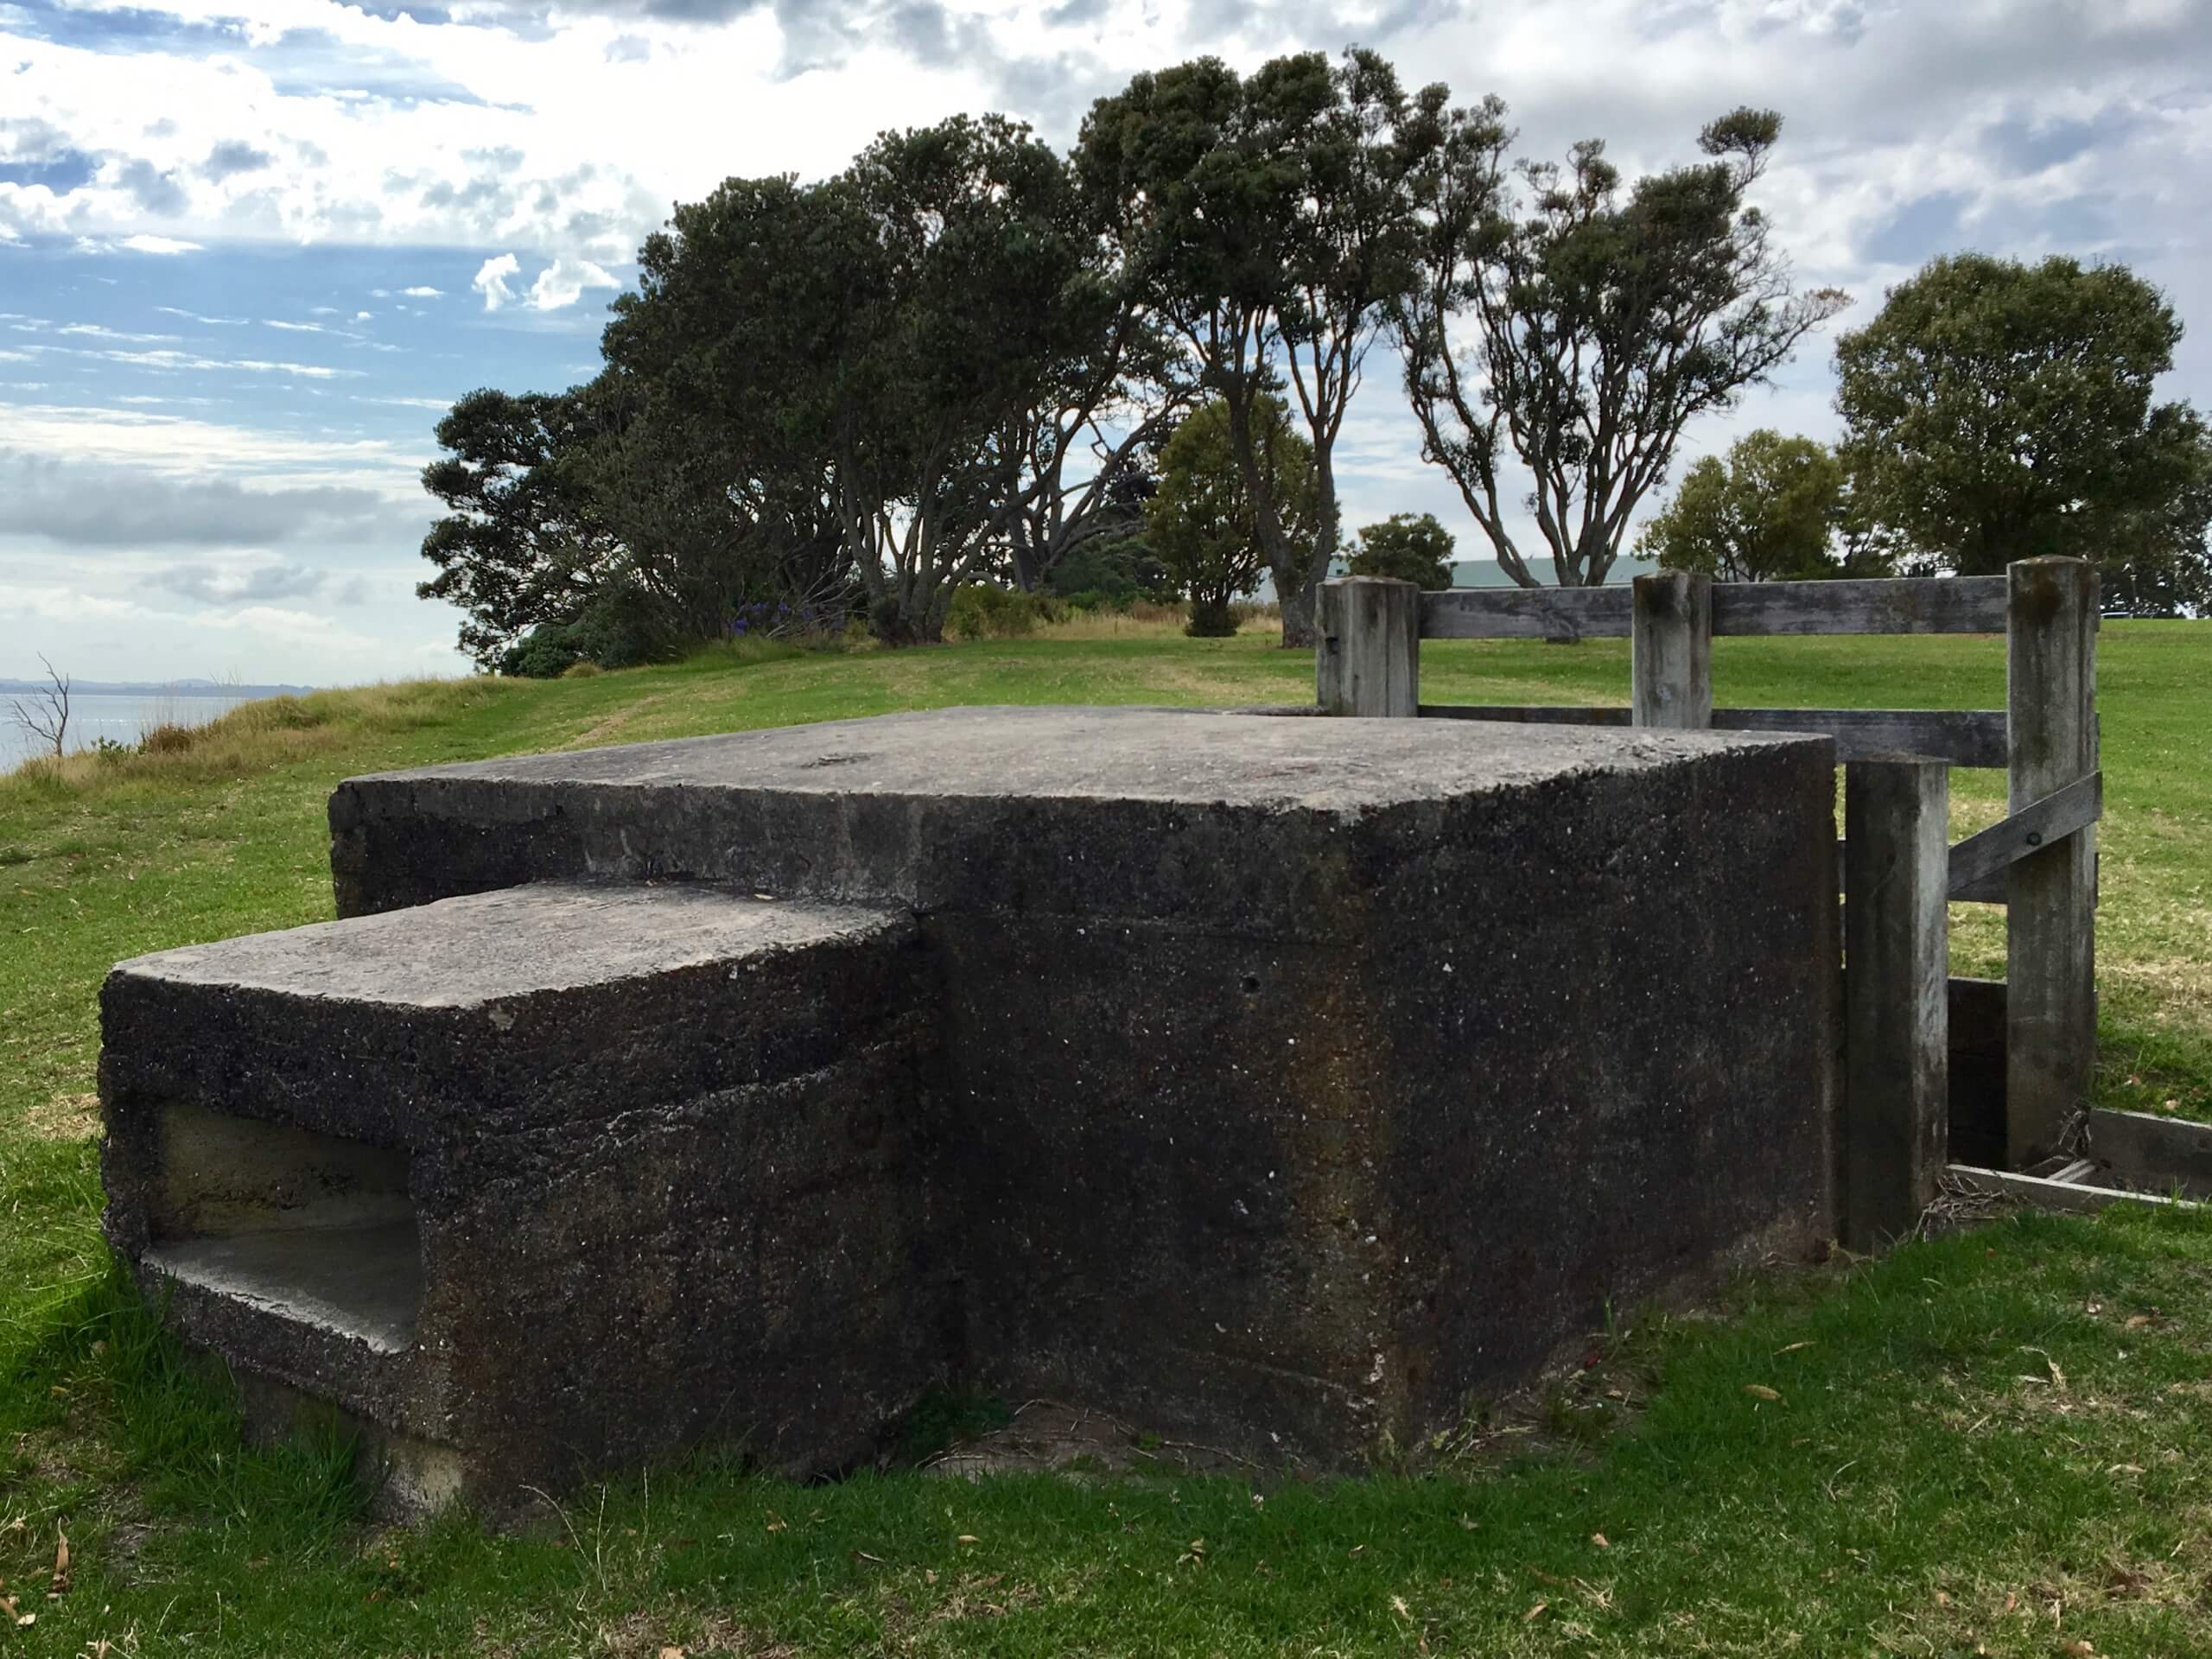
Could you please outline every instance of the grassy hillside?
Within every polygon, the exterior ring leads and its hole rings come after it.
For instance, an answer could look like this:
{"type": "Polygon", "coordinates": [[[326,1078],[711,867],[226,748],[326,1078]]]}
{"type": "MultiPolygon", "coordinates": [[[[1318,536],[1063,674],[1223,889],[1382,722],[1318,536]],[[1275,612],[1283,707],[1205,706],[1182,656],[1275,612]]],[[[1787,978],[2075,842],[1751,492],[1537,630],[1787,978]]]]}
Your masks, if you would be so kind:
{"type": "MultiPolygon", "coordinates": [[[[484,1541],[464,1526],[372,1538],[353,1524],[337,1447],[242,1454],[224,1406],[113,1290],[96,1233],[95,992],[119,957],[330,915],[322,802],[337,779],[364,770],[973,702],[1227,703],[1310,700],[1311,660],[1254,639],[1195,643],[1160,627],[1099,623],[1023,639],[904,652],[712,654],[681,666],[550,683],[464,681],[376,688],[251,706],[159,753],[0,778],[0,1592],[38,1623],[0,1633],[0,1649],[73,1654],[103,1638],[134,1652],[1364,1652],[1936,1651],[2212,1651],[2202,1396],[2212,1384],[2212,1234],[2191,1218],[2010,1225],[1799,1281],[1745,1287],[1727,1323],[1662,1323],[1596,1345],[1605,1363],[1469,1443],[1550,1447],[1507,1476],[1281,1487],[1223,1478],[1099,1489],[1021,1478],[957,1488],[904,1475],[803,1491],[702,1470],[591,1502],[556,1540],[484,1541]],[[47,1599],[57,1527],[72,1537],[73,1587],[47,1599]]],[[[2106,626],[2099,674],[2107,778],[2100,969],[2107,1103],[2212,1116],[2212,626],[2133,622],[2106,626]]],[[[2001,706],[2001,640],[1720,640],[1718,700],[1736,704],[2001,706]]],[[[1626,645],[1429,644],[1422,689],[1428,701],[1624,702],[1626,645]]],[[[1959,906],[1954,952],[1962,970],[2002,973],[2001,912],[1959,906]]],[[[2002,777],[1961,772],[1953,788],[1961,834],[2001,811],[2002,777]]]]}

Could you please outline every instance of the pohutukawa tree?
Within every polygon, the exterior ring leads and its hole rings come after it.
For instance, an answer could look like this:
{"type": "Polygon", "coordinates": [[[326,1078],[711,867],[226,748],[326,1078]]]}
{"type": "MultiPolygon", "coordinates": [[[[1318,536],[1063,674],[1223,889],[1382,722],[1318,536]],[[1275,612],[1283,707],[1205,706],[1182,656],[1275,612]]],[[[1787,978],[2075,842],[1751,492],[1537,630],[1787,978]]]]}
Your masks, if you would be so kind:
{"type": "Polygon", "coordinates": [[[1016,547],[1032,581],[1075,542],[1108,492],[1099,478],[1124,450],[1154,435],[1173,391],[1147,398],[1135,385],[1156,360],[1141,314],[1125,296],[1110,245],[1087,219],[1063,162],[1019,124],[992,115],[881,137],[839,177],[806,188],[787,179],[728,181],[705,201],[684,206],[641,250],[639,292],[620,300],[604,343],[609,360],[643,377],[685,420],[716,430],[733,465],[766,479],[817,481],[827,491],[879,633],[891,641],[938,639],[953,589],[1016,547]],[[1075,447],[1128,406],[1141,405],[1135,432],[1117,435],[1086,480],[1069,474],[1075,447]]]}
{"type": "Polygon", "coordinates": [[[1275,59],[1246,79],[1212,57],[1136,77],[1122,93],[1098,101],[1084,121],[1072,163],[1087,196],[1124,248],[1151,307],[1196,365],[1205,391],[1223,402],[1231,454],[1245,480],[1261,551],[1281,602],[1284,645],[1310,644],[1316,590],[1339,540],[1332,454],[1351,397],[1413,257],[1413,188],[1440,138],[1446,93],[1436,86],[1409,100],[1380,55],[1355,48],[1334,66],[1320,53],[1275,59]],[[1312,447],[1319,507],[1302,531],[1263,467],[1260,400],[1287,385],[1312,447]]]}
{"type": "Polygon", "coordinates": [[[852,584],[836,520],[825,514],[819,467],[810,486],[748,467],[719,442],[715,428],[677,419],[654,389],[639,378],[610,367],[591,382],[561,393],[512,395],[485,389],[465,396],[437,425],[437,441],[449,453],[424,469],[423,485],[449,509],[426,536],[421,550],[439,572],[416,591],[462,609],[461,645],[485,668],[499,667],[534,629],[583,629],[595,659],[618,665],[661,657],[721,632],[735,610],[760,601],[836,603],[852,584]]]}
{"type": "Polygon", "coordinates": [[[1516,504],[1532,516],[1558,585],[1595,585],[1606,580],[1637,509],[1665,476],[1682,430],[1700,415],[1726,408],[1787,360],[1802,338],[1848,303],[1837,289],[1796,291],[1763,215],[1745,202],[1780,134],[1779,116],[1741,108],[1707,125],[1699,141],[1709,161],[1644,177],[1626,188],[1597,139],[1575,145],[1567,164],[1508,160],[1515,139],[1497,99],[1445,115],[1441,137],[1414,182],[1419,213],[1417,258],[1394,309],[1410,404],[1424,434],[1423,455],[1448,471],[1505,571],[1525,587],[1542,584],[1508,521],[1516,504]],[[1520,495],[1513,486],[1516,460],[1534,486],[1520,495]]]}
{"type": "Polygon", "coordinates": [[[421,550],[439,573],[416,590],[420,597],[444,600],[463,610],[460,646],[484,667],[493,667],[519,637],[540,623],[572,621],[598,592],[600,573],[612,547],[592,512],[589,469],[582,459],[589,425],[580,392],[513,394],[482,388],[461,398],[436,426],[436,442],[448,453],[423,469],[423,483],[449,511],[427,534],[421,550]]]}

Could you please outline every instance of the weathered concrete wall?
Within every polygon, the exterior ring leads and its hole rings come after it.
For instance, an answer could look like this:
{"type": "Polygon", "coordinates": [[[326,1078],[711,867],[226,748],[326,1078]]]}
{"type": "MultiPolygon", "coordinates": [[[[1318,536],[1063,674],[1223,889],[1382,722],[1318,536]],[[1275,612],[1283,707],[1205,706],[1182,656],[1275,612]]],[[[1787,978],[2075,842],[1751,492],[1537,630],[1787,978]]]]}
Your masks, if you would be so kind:
{"type": "MultiPolygon", "coordinates": [[[[353,779],[333,798],[334,868],[347,923],[124,965],[107,992],[113,1236],[143,1249],[162,1173],[152,1116],[176,1100],[406,1150],[424,1281],[418,1368],[354,1342],[345,1386],[361,1411],[465,1454],[467,1490],[556,1480],[734,1430],[789,1465],[836,1465],[896,1407],[938,1378],[1071,1396],[1220,1443],[1338,1466],[1449,1421],[1469,1392],[1503,1389],[1615,1305],[1758,1249],[1798,1249],[1829,1234],[1838,1024],[1831,747],[1825,740],[1096,710],[956,710],[353,779]],[[578,877],[717,884],[623,920],[620,949],[574,957],[589,919],[513,883],[578,877]],[[441,969],[398,990],[352,965],[365,954],[392,966],[434,955],[441,969]],[[756,918],[738,938],[716,906],[756,918]]],[[[339,1359],[312,1321],[281,1339],[188,1297],[187,1327],[311,1392],[339,1359]]]]}
{"type": "Polygon", "coordinates": [[[1051,917],[978,894],[925,918],[925,938],[942,955],[966,1230],[946,1244],[968,1270],[975,1363],[1006,1389],[1109,1402],[1150,1423],[1335,1465],[1389,1437],[1404,1446],[1452,1420],[1471,1391],[1502,1391],[1617,1307],[1745,1250],[1806,1250],[1829,1235],[1837,1012],[1831,779],[1820,745],[1710,753],[1694,765],[1573,773],[1453,800],[1378,809],[1335,830],[1323,946],[1128,912],[1051,917]]]}
{"type": "Polygon", "coordinates": [[[121,1252],[177,1287],[174,1313],[182,1330],[247,1370],[339,1405],[408,1445],[449,1448],[453,1487],[494,1501],[713,1437],[744,1441],[766,1461],[810,1471],[870,1451],[879,1427],[938,1375],[946,1315],[930,1253],[937,1194],[913,1176],[929,1160],[934,1044],[910,916],[774,904],[699,887],[544,886],[143,958],[118,967],[103,993],[109,1236],[121,1252]],[[396,1219],[388,1167],[405,1167],[396,1219]]]}

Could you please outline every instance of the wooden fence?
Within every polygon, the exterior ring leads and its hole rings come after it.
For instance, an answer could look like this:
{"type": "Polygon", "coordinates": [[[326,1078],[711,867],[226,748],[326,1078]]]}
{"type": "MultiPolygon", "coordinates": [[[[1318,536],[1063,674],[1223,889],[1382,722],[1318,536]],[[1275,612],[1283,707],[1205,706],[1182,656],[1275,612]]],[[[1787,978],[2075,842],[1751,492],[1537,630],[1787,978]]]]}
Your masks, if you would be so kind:
{"type": "Polygon", "coordinates": [[[2006,905],[2008,943],[2004,1040],[2004,1161],[2012,1170],[2035,1170],[2058,1154],[2089,1093],[2095,1042],[2094,982],[2094,826],[2102,810],[2094,702],[2095,574],[2083,560],[2043,557],[2012,564],[2003,577],[1716,584],[1702,575],[1666,571],[1619,588],[1421,591],[1410,583],[1355,577],[1323,584],[1316,678],[1324,714],[1827,734],[1846,770],[1846,832],[1838,853],[1846,914],[1847,1061],[1840,1215],[1847,1241],[1860,1247],[1911,1228],[1946,1168],[1950,1103],[1947,902],[1956,900],[2006,905]],[[1715,708],[1711,645],[1715,635],[2002,633],[2007,637],[2007,708],[1976,710],[1715,708]],[[1630,701],[1624,707],[1439,705],[1419,701],[1420,648],[1422,639],[1631,639],[1630,701]],[[2005,769],[2010,810],[2005,820],[1954,845],[1948,842],[1948,767],[2005,769]]]}

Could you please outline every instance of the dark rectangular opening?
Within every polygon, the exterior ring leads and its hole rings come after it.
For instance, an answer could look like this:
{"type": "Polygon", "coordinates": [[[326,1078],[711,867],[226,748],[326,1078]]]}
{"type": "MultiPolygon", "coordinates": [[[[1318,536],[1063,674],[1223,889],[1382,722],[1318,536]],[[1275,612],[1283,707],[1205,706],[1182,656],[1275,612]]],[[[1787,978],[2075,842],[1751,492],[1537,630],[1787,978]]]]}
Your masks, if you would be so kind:
{"type": "Polygon", "coordinates": [[[291,1127],[173,1105],[164,1109],[161,1128],[162,1171],[146,1262],[184,1284],[393,1352],[412,1345],[423,1284],[418,1219],[409,1191],[406,1153],[291,1127]]]}

